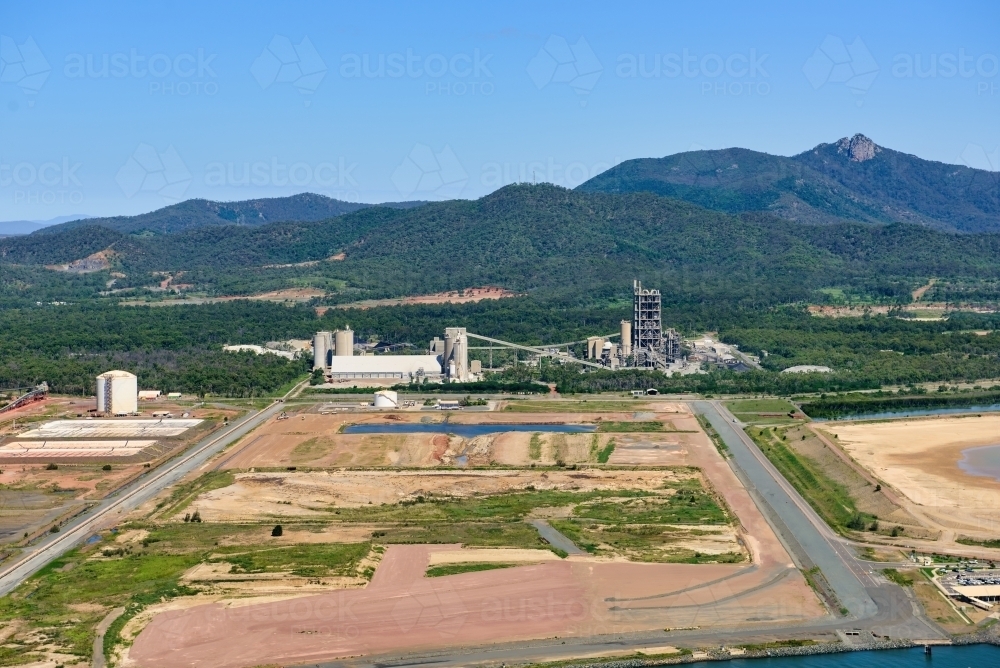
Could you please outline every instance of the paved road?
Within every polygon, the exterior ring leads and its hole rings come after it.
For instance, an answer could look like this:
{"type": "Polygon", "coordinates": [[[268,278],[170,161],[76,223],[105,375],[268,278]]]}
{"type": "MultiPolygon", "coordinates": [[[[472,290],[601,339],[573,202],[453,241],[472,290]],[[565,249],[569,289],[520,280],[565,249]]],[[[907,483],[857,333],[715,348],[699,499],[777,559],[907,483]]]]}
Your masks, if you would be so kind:
{"type": "Polygon", "coordinates": [[[583,555],[587,553],[578,547],[567,537],[554,528],[545,520],[537,519],[528,521],[549,544],[571,555],[583,555]]]}
{"type": "Polygon", "coordinates": [[[847,608],[853,617],[861,619],[875,615],[877,608],[865,588],[879,584],[857,562],[847,546],[840,542],[823,521],[763,455],[731,414],[717,402],[693,402],[693,410],[705,416],[729,447],[733,461],[752,495],[782,541],[800,564],[807,567],[818,566],[843,606],[847,608]]]}
{"type": "Polygon", "coordinates": [[[0,596],[6,595],[47,564],[81,543],[100,529],[143,503],[205,463],[208,459],[279,411],[285,404],[276,402],[261,411],[252,412],[218,432],[211,434],[183,454],[146,473],[128,485],[110,495],[62,527],[59,533],[51,534],[27,549],[17,560],[0,570],[0,596]]]}

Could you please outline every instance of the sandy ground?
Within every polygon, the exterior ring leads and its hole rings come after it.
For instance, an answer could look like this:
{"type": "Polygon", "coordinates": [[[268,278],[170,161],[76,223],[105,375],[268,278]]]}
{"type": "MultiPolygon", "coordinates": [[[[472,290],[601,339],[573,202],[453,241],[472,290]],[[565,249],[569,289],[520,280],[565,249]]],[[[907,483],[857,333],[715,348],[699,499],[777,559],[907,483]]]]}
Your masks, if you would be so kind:
{"type": "MultiPolygon", "coordinates": [[[[569,464],[593,461],[594,433],[562,434],[540,431],[537,457],[532,456],[531,446],[532,434],[525,432],[505,432],[468,439],[446,434],[338,434],[344,423],[389,423],[430,421],[439,422],[445,417],[438,413],[416,411],[385,413],[331,413],[327,415],[311,412],[294,415],[288,420],[271,420],[228,450],[219,461],[219,468],[234,469],[298,466],[327,467],[354,467],[387,466],[425,467],[445,465],[499,465],[520,466],[533,464],[550,465],[560,461],[569,464]]],[[[446,416],[452,424],[596,423],[600,421],[661,420],[668,431],[650,434],[657,442],[685,447],[689,444],[706,442],[696,418],[680,411],[679,404],[663,403],[659,411],[638,413],[554,413],[458,412],[446,416]]],[[[597,449],[604,448],[612,437],[618,445],[630,440],[627,434],[597,433],[597,449]]],[[[631,463],[646,463],[634,459],[631,463]]]]}
{"type": "Polygon", "coordinates": [[[694,474],[679,473],[669,470],[647,470],[627,471],[591,469],[546,471],[516,470],[342,471],[237,473],[234,484],[200,494],[188,509],[197,509],[206,522],[220,522],[257,520],[263,517],[310,517],[327,516],[333,507],[360,507],[368,505],[392,504],[414,499],[419,495],[463,498],[479,494],[492,495],[532,488],[539,490],[575,490],[579,491],[625,489],[659,490],[669,481],[675,481],[694,474]]]}
{"type": "Polygon", "coordinates": [[[963,449],[1000,443],[1000,415],[985,415],[981,417],[928,418],[864,424],[826,424],[821,429],[829,435],[837,434],[835,441],[856,461],[875,476],[889,484],[919,508],[922,514],[942,526],[973,534],[993,535],[1000,530],[1000,483],[990,478],[969,475],[957,466],[963,449]]]}
{"type": "Polygon", "coordinates": [[[129,653],[129,664],[152,667],[213,665],[220,668],[275,663],[312,662],[362,654],[560,636],[580,636],[678,626],[728,626],[765,621],[805,620],[821,614],[812,593],[805,585],[795,586],[796,570],[789,568],[775,573],[753,566],[602,563],[587,556],[505,569],[434,578],[423,577],[434,551],[454,552],[459,546],[391,545],[370,585],[362,590],[342,590],[288,600],[236,606],[222,602],[160,613],[137,637],[129,653]]]}
{"type": "Polygon", "coordinates": [[[470,549],[461,549],[434,551],[430,553],[429,566],[433,566],[445,564],[470,563],[536,563],[550,561],[558,561],[560,558],[550,550],[532,549],[474,548],[470,549]]]}
{"type": "Polygon", "coordinates": [[[477,287],[475,288],[467,288],[460,292],[454,291],[409,297],[360,301],[337,305],[332,308],[345,309],[354,308],[365,309],[377,307],[418,304],[436,304],[449,303],[462,304],[518,296],[514,292],[498,287],[477,287]]]}

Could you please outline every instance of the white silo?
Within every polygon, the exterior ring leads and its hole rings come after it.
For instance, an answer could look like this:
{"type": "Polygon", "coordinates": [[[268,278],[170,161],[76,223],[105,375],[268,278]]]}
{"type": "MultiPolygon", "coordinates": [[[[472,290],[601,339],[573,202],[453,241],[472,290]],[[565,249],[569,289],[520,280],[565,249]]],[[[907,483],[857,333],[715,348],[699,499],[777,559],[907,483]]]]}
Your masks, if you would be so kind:
{"type": "Polygon", "coordinates": [[[126,415],[138,413],[138,390],[137,377],[129,372],[118,370],[111,370],[96,377],[96,404],[97,412],[109,415],[126,415]]]}
{"type": "Polygon", "coordinates": [[[468,346],[465,328],[446,328],[445,332],[444,353],[442,360],[443,371],[452,379],[463,381],[468,380],[468,346]]]}
{"type": "Polygon", "coordinates": [[[630,356],[632,352],[632,325],[630,321],[622,320],[620,324],[620,344],[622,357],[626,358],[630,356]]]}
{"type": "Polygon", "coordinates": [[[335,333],[335,355],[339,357],[342,356],[353,356],[354,333],[349,327],[343,330],[337,330],[335,333]]]}
{"type": "Polygon", "coordinates": [[[327,331],[316,332],[313,341],[314,363],[314,370],[327,368],[328,355],[331,347],[332,334],[327,331]]]}

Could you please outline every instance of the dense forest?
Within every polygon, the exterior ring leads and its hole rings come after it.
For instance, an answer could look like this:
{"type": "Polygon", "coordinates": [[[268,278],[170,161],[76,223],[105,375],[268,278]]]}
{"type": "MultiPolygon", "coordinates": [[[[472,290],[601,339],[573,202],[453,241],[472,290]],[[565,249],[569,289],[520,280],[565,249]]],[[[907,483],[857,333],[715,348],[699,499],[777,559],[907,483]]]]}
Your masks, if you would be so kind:
{"type": "Polygon", "coordinates": [[[319,222],[279,223],[257,226],[204,227],[162,236],[131,235],[92,225],[0,240],[0,299],[8,306],[34,302],[37,291],[53,294],[52,286],[65,282],[67,293],[79,298],[81,285],[68,274],[40,269],[44,266],[69,262],[106,249],[112,266],[99,274],[114,291],[96,290],[89,298],[135,296],[137,288],[159,285],[164,272],[184,276],[182,282],[199,295],[237,295],[288,287],[316,286],[328,293],[325,303],[436,292],[492,284],[544,298],[571,298],[584,305],[627,296],[632,277],[660,287],[675,300],[725,302],[761,306],[822,299],[817,291],[831,287],[846,288],[884,303],[906,303],[910,291],[931,276],[989,282],[1000,279],[1000,234],[960,235],[902,223],[883,225],[849,223],[821,226],[799,224],[763,212],[734,216],[647,193],[612,194],[575,192],[548,185],[507,187],[479,200],[438,202],[408,209],[372,207],[319,222]]]}
{"type": "MultiPolygon", "coordinates": [[[[0,310],[0,387],[23,387],[45,380],[59,392],[89,392],[94,374],[116,366],[136,373],[145,387],[241,396],[273,391],[308,371],[308,360],[289,362],[277,357],[221,352],[224,344],[251,344],[310,337],[315,331],[350,326],[359,339],[411,344],[420,350],[446,326],[464,326],[474,333],[530,344],[560,343],[617,331],[619,320],[629,317],[630,305],[622,303],[580,306],[573,302],[522,297],[468,304],[417,305],[366,309],[329,309],[321,318],[311,307],[244,301],[197,306],[157,307],[124,307],[112,304],[52,305],[0,310]]],[[[709,373],[674,378],[637,371],[582,373],[574,366],[545,365],[541,370],[518,367],[501,378],[513,381],[540,380],[557,383],[562,391],[579,392],[657,388],[673,392],[771,392],[782,394],[876,388],[882,385],[1000,377],[1000,314],[957,314],[945,321],[914,321],[886,315],[860,318],[817,318],[798,307],[750,308],[723,303],[694,305],[682,302],[665,305],[664,321],[687,335],[716,330],[721,339],[762,357],[765,370],[743,373],[714,369],[709,373]],[[782,374],[777,371],[797,364],[821,364],[835,369],[832,374],[782,374]]]]}
{"type": "Polygon", "coordinates": [[[0,241],[0,384],[19,387],[45,379],[59,391],[87,392],[95,370],[117,365],[137,373],[144,385],[198,392],[240,394],[274,391],[305,371],[306,364],[223,354],[222,345],[310,337],[316,330],[351,326],[363,338],[423,347],[447,326],[462,326],[480,334],[528,344],[559,343],[617,331],[619,320],[630,317],[632,279],[663,291],[664,322],[687,335],[710,331],[760,357],[765,371],[737,374],[723,370],[684,378],[650,377],[638,372],[580,374],[549,366],[522,380],[547,380],[568,391],[624,390],[654,386],[668,391],[731,392],[790,392],[876,388],[880,385],[1000,377],[999,315],[964,313],[939,321],[913,320],[905,310],[864,318],[816,318],[802,305],[842,300],[903,306],[912,303],[911,291],[935,278],[928,296],[968,302],[1000,293],[1000,235],[944,232],[906,223],[807,225],[759,212],[732,215],[646,192],[615,194],[571,191],[549,185],[515,185],[475,201],[448,201],[407,208],[370,207],[321,221],[199,227],[162,235],[130,234],[100,226],[81,226],[0,241]],[[204,295],[244,295],[288,287],[319,287],[325,296],[295,307],[252,301],[152,308],[119,306],[122,297],[157,296],[141,286],[158,285],[166,275],[204,295]],[[358,299],[430,293],[494,284],[524,295],[497,301],[368,309],[330,308],[319,318],[314,306],[344,304],[358,299]],[[89,256],[103,250],[111,263],[106,270],[80,274],[45,268],[89,256]],[[796,376],[776,372],[802,363],[830,366],[833,374],[796,376]]]}

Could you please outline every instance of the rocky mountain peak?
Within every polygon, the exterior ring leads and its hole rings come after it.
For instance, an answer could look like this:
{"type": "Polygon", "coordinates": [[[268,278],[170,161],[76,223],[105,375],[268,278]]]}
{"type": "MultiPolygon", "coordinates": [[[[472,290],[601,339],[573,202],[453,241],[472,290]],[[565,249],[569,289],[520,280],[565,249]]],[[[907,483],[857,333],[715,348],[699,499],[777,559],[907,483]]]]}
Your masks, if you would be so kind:
{"type": "Polygon", "coordinates": [[[862,134],[859,133],[849,138],[845,137],[837,142],[838,153],[842,154],[846,153],[849,159],[854,162],[863,162],[874,158],[882,149],[870,139],[862,134]]]}

